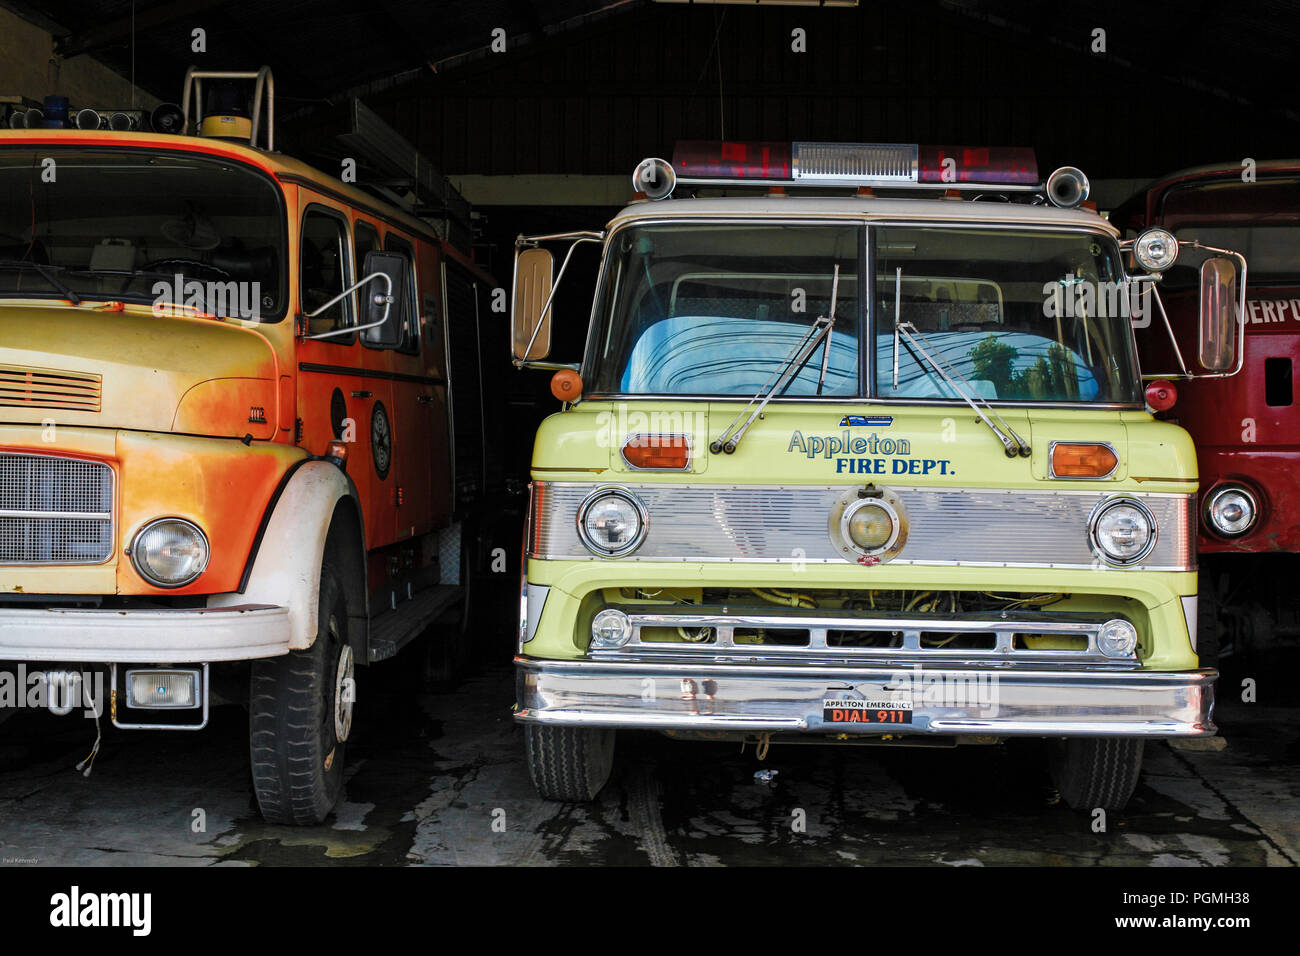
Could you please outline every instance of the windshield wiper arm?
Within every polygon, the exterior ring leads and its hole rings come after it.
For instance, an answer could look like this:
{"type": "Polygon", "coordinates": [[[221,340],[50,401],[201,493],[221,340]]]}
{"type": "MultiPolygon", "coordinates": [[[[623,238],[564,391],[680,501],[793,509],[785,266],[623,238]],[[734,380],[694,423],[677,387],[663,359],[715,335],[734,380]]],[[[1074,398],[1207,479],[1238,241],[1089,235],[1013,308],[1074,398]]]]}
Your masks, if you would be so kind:
{"type": "Polygon", "coordinates": [[[42,264],[28,260],[12,259],[0,259],[0,268],[15,268],[19,269],[30,268],[37,272],[53,287],[71,301],[75,305],[81,304],[81,298],[59,278],[56,273],[62,271],[61,267],[42,264]]]}
{"type": "Polygon", "coordinates": [[[823,339],[827,341],[818,388],[820,394],[829,354],[831,329],[834,323],[839,269],[838,263],[834,268],[831,305],[828,316],[819,316],[807,330],[791,352],[768,380],[726,428],[721,435],[710,444],[710,451],[715,454],[722,452],[732,454],[751,425],[763,412],[772,397],[785,388],[789,382],[805,365],[823,339]]]}
{"type": "Polygon", "coordinates": [[[979,397],[971,385],[910,322],[896,322],[896,334],[907,341],[909,349],[926,360],[961,399],[967,403],[1004,446],[1008,458],[1031,456],[1031,446],[1015,432],[990,403],[979,397]],[[998,420],[996,425],[990,414],[998,420]]]}

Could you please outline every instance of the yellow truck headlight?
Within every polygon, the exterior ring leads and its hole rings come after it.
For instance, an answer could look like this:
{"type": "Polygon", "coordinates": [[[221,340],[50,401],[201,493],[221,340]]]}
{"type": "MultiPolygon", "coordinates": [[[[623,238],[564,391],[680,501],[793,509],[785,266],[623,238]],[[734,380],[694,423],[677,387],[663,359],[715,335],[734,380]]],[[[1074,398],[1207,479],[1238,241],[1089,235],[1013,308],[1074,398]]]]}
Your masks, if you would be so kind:
{"type": "Polygon", "coordinates": [[[622,488],[601,488],[587,498],[579,508],[578,525],[579,534],[586,547],[594,553],[606,557],[616,557],[630,553],[642,543],[647,529],[648,517],[644,505],[630,492],[622,488]]]}
{"type": "Polygon", "coordinates": [[[155,586],[167,588],[181,587],[197,579],[207,567],[210,555],[209,545],[205,535],[198,526],[184,519],[171,517],[157,519],[145,525],[136,535],[131,545],[130,556],[137,572],[147,581],[155,586]]]}
{"type": "Polygon", "coordinates": [[[1093,543],[1104,559],[1113,564],[1126,565],[1137,563],[1147,556],[1155,545],[1156,537],[1156,522],[1150,511],[1140,502],[1134,498],[1120,497],[1103,501],[1094,512],[1090,524],[1093,543]]]}

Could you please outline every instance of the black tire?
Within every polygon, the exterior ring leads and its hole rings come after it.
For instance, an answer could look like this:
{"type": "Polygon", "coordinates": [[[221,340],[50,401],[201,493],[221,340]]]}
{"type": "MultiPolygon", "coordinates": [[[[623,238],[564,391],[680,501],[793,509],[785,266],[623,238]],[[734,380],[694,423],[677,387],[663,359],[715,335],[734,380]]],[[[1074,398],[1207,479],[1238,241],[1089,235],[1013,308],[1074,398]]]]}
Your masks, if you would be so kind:
{"type": "Polygon", "coordinates": [[[1070,738],[1058,743],[1052,758],[1052,776],[1064,802],[1074,810],[1089,811],[1100,808],[1109,811],[1120,811],[1126,806],[1136,787],[1141,771],[1144,741],[1140,738],[1099,737],[1095,738],[1070,738]]]}
{"type": "Polygon", "coordinates": [[[586,728],[525,724],[524,729],[526,758],[531,778],[539,795],[548,800],[567,802],[586,802],[594,799],[605,785],[612,771],[615,742],[615,730],[607,728],[586,728]]]}
{"type": "Polygon", "coordinates": [[[254,788],[260,811],[268,822],[303,826],[319,824],[333,810],[341,794],[348,727],[340,741],[336,726],[335,700],[346,641],[347,611],[345,595],[330,564],[322,566],[317,637],[311,648],[253,664],[250,686],[250,751],[254,788]]]}

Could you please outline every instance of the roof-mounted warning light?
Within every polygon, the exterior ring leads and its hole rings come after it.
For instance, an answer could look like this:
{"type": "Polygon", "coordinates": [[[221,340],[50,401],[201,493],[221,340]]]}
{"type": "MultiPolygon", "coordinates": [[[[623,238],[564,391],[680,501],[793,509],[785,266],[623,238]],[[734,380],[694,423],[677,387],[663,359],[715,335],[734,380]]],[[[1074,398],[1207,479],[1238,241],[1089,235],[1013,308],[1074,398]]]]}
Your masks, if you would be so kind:
{"type": "Polygon", "coordinates": [[[967,147],[853,143],[678,141],[671,166],[661,160],[646,160],[639,166],[633,183],[650,199],[667,198],[676,184],[697,186],[842,187],[855,188],[860,195],[870,195],[871,189],[920,188],[959,192],[1021,192],[1040,195],[1059,206],[1076,206],[1087,198],[1088,180],[1078,170],[1068,166],[1051,175],[1046,184],[1040,179],[1034,150],[1026,147],[967,147]],[[655,177],[652,185],[645,176],[655,177]]]}

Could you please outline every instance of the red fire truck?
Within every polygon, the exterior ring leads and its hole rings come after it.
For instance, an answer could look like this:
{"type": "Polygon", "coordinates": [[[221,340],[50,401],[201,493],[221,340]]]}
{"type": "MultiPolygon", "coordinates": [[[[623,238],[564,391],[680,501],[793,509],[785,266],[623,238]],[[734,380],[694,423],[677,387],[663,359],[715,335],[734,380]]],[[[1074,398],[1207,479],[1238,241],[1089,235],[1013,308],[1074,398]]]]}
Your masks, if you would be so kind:
{"type": "Polygon", "coordinates": [[[1259,162],[1244,160],[1183,170],[1160,179],[1116,210],[1111,219],[1130,236],[1162,229],[1178,241],[1178,261],[1165,274],[1160,287],[1170,327],[1158,315],[1137,334],[1144,373],[1182,378],[1197,349],[1197,271],[1206,257],[1202,247],[1227,247],[1243,251],[1249,264],[1249,284],[1240,323],[1244,349],[1223,375],[1194,375],[1178,387],[1175,400],[1161,415],[1187,429],[1196,441],[1200,476],[1199,539],[1201,582],[1199,639],[1205,651],[1248,655],[1281,648],[1300,637],[1300,594],[1294,586],[1300,566],[1300,408],[1295,399],[1295,369],[1300,357],[1300,159],[1259,162]]]}

